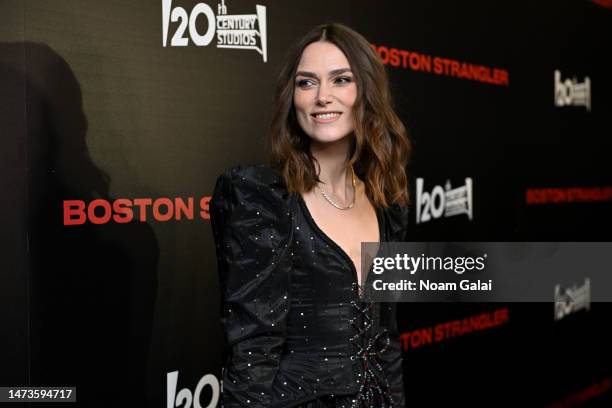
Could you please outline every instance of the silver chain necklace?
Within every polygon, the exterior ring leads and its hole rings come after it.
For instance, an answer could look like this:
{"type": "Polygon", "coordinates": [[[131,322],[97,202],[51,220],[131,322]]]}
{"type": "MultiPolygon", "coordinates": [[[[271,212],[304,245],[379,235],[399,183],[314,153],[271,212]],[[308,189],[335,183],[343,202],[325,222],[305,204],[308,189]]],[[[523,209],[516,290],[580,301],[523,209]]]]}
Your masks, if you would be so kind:
{"type": "Polygon", "coordinates": [[[317,187],[319,189],[323,197],[332,205],[336,208],[342,210],[346,210],[350,209],[354,206],[356,198],[356,185],[355,174],[352,165],[351,166],[352,179],[353,191],[354,189],[353,199],[351,203],[347,206],[346,207],[342,207],[338,205],[319,187],[317,182],[316,188],[317,187]]]}

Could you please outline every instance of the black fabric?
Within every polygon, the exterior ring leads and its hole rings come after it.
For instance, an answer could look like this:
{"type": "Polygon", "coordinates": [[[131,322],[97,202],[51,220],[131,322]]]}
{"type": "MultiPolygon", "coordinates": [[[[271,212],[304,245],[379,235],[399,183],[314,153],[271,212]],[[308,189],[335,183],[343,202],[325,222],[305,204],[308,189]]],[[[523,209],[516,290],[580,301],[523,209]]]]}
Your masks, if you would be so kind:
{"type": "Polygon", "coordinates": [[[299,404],[298,408],[349,408],[354,405],[357,401],[356,396],[339,396],[330,395],[326,396],[320,397],[303,404],[299,404]]]}
{"type": "MultiPolygon", "coordinates": [[[[351,396],[352,406],[403,407],[405,402],[401,359],[394,304],[373,303],[360,300],[355,267],[348,255],[318,228],[300,194],[289,194],[281,176],[278,172],[264,165],[241,165],[229,169],[218,178],[210,204],[211,224],[216,245],[218,268],[222,293],[221,319],[224,326],[228,349],[223,374],[222,405],[226,407],[250,406],[265,407],[296,407],[324,396],[351,396]]],[[[396,205],[389,208],[376,210],[382,241],[404,241],[409,212],[406,207],[396,205]]]]}

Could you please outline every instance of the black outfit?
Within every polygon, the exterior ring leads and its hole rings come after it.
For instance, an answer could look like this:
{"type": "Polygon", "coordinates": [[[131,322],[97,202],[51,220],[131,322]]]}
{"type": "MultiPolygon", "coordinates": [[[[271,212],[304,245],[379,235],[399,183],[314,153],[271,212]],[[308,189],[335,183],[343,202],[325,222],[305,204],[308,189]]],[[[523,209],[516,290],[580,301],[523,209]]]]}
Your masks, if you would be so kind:
{"type": "MultiPolygon", "coordinates": [[[[329,406],[334,407],[405,407],[405,400],[395,307],[393,303],[376,303],[359,300],[355,266],[349,256],[315,224],[301,195],[289,194],[281,175],[265,165],[242,165],[231,168],[218,178],[210,205],[211,221],[216,247],[222,294],[222,319],[229,348],[223,375],[222,405],[226,407],[248,406],[267,407],[329,406]]],[[[408,220],[407,207],[396,205],[386,209],[376,209],[381,241],[404,241],[408,220]]]]}

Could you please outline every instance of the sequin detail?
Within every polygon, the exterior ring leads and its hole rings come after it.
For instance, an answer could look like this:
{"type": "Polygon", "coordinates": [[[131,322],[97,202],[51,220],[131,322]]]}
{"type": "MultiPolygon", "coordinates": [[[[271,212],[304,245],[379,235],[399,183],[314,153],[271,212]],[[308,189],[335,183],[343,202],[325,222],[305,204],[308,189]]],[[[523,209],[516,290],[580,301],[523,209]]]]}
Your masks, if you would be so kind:
{"type": "MultiPolygon", "coordinates": [[[[354,358],[362,363],[363,373],[360,383],[360,388],[350,407],[355,408],[371,407],[382,408],[392,408],[394,403],[387,377],[382,366],[378,360],[382,353],[386,352],[390,344],[390,337],[387,329],[383,329],[372,335],[373,325],[372,308],[376,305],[369,296],[363,300],[350,302],[358,314],[357,319],[351,319],[351,324],[356,333],[349,339],[358,351],[354,358]],[[383,341],[383,346],[379,347],[379,339],[383,341]]],[[[356,284],[357,289],[362,293],[362,287],[356,284]]]]}
{"type": "MultiPolygon", "coordinates": [[[[312,402],[333,403],[336,407],[400,407],[404,401],[400,348],[393,337],[397,334],[389,323],[395,321],[395,311],[377,303],[370,307],[361,302],[351,272],[352,261],[327,240],[310,219],[298,196],[289,194],[277,173],[270,168],[249,166],[230,170],[218,179],[210,204],[211,224],[216,244],[218,268],[223,306],[221,316],[228,344],[220,403],[227,408],[249,406],[279,408],[312,402]],[[388,335],[382,329],[388,329],[393,341],[388,348],[388,335]],[[387,393],[390,383],[394,402],[387,393]]],[[[381,234],[387,240],[400,240],[404,217],[395,217],[393,208],[377,212],[381,234]],[[389,235],[384,231],[397,231],[389,235]]]]}

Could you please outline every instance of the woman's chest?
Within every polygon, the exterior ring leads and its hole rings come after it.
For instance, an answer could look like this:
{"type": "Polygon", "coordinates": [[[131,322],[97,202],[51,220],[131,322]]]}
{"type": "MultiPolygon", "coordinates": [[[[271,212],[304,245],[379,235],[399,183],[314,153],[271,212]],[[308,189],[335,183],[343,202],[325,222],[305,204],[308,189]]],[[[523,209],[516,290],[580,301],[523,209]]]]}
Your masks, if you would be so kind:
{"type": "Polygon", "coordinates": [[[352,281],[361,284],[362,242],[378,242],[382,240],[384,229],[378,213],[372,208],[371,214],[355,212],[350,216],[327,215],[321,212],[317,213],[315,219],[304,202],[299,200],[294,207],[293,256],[298,265],[313,272],[317,269],[321,269],[321,279],[342,269],[352,281]]]}

